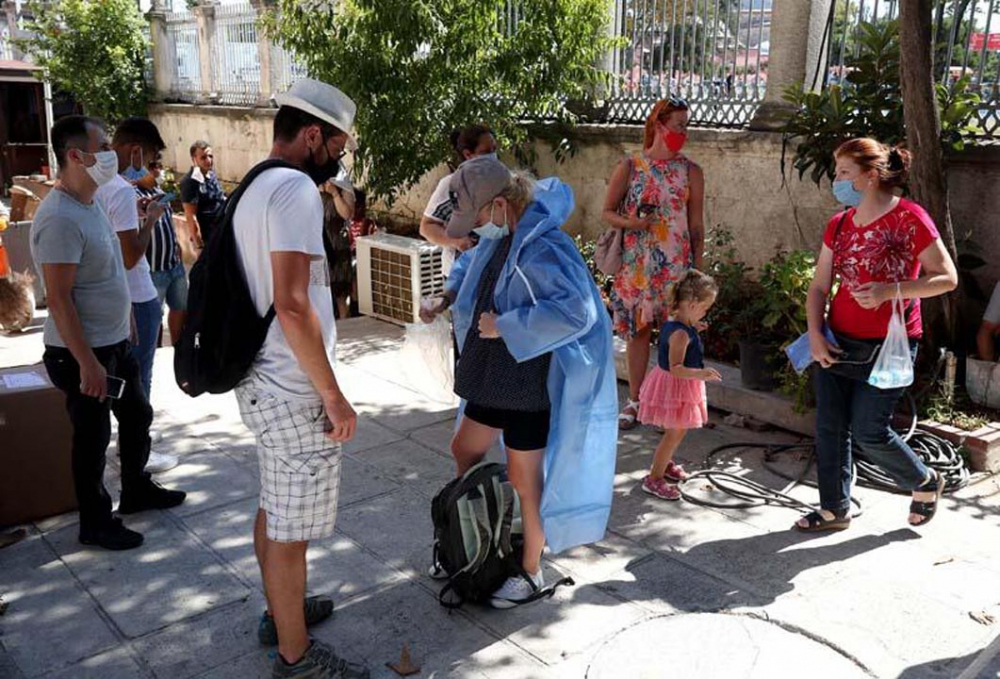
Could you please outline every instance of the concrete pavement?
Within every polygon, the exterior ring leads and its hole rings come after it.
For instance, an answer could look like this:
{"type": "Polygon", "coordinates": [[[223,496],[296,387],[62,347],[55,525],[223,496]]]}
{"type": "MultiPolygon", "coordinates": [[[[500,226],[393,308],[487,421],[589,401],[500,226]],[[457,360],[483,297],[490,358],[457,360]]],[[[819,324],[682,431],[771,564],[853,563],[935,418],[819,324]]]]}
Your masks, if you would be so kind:
{"type": "MultiPolygon", "coordinates": [[[[1000,677],[994,655],[979,656],[1000,630],[990,617],[1000,618],[1000,485],[991,477],[949,498],[935,522],[919,532],[906,527],[906,498],[860,488],[865,511],[848,532],[826,537],[802,536],[786,530],[797,515],[781,508],[715,509],[654,500],[637,489],[659,434],[646,428],[621,433],[614,510],[605,542],[545,558],[548,578],[569,573],[577,582],[551,599],[507,613],[471,607],[450,614],[436,603],[437,586],[424,575],[431,553],[430,498],[454,473],[447,451],[455,404],[434,399],[416,364],[401,351],[401,329],[364,318],[341,324],[338,377],[361,415],[357,439],[347,446],[337,535],[310,549],[310,592],[332,595],[338,612],[313,633],[351,658],[367,660],[375,677],[396,676],[387,668],[406,643],[424,676],[513,678],[616,677],[956,677],[968,668],[979,676],[1000,677]]],[[[173,385],[170,349],[157,354],[153,402],[164,441],[156,448],[179,455],[182,464],[158,479],[189,492],[188,502],[174,510],[128,517],[127,524],[147,534],[140,550],[114,554],[80,546],[73,513],[32,524],[27,540],[0,551],[0,595],[10,606],[0,620],[0,678],[244,678],[269,676],[270,654],[257,646],[255,630],[263,599],[250,536],[259,480],[252,438],[242,425],[232,395],[189,399],[173,385]]],[[[713,414],[717,426],[689,435],[680,457],[696,469],[712,448],[733,441],[796,440],[786,433],[759,434],[726,426],[713,414]]],[[[42,355],[38,332],[17,338],[0,337],[0,366],[34,362],[42,355]]],[[[758,452],[736,450],[715,462],[780,489],[786,483],[763,469],[758,452]]],[[[793,492],[813,502],[814,490],[800,487],[793,492]]],[[[803,462],[786,458],[780,462],[793,472],[803,462]]],[[[114,463],[108,471],[109,486],[118,484],[114,463]]]]}

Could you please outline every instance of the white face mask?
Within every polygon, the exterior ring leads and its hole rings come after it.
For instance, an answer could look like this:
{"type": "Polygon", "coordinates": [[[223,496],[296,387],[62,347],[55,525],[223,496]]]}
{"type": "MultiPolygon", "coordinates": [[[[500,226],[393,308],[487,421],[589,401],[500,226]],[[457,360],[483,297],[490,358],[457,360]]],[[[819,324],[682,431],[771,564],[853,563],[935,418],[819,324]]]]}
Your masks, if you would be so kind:
{"type": "Polygon", "coordinates": [[[505,222],[503,225],[498,225],[493,221],[494,211],[496,204],[491,205],[491,212],[490,221],[482,226],[474,229],[473,230],[480,238],[486,240],[501,239],[507,236],[510,232],[505,210],[504,216],[505,222]]]}
{"type": "Polygon", "coordinates": [[[103,151],[87,155],[93,155],[96,161],[94,165],[85,168],[88,174],[95,184],[99,187],[109,182],[117,176],[118,172],[118,158],[115,151],[111,150],[109,151],[103,151]]]}

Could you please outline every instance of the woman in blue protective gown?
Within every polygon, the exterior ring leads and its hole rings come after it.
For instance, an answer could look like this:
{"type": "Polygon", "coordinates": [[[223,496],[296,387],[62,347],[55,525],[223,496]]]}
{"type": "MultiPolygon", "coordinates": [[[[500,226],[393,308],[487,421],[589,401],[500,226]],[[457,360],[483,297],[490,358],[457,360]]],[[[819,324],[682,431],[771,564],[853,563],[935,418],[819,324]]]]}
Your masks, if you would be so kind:
{"type": "MultiPolygon", "coordinates": [[[[509,478],[520,498],[524,536],[523,570],[528,577],[513,576],[491,597],[494,608],[509,608],[529,600],[535,590],[544,587],[540,559],[546,542],[554,552],[603,539],[610,511],[617,440],[617,389],[613,363],[611,323],[595,284],[571,238],[560,230],[574,208],[572,189],[553,177],[536,183],[526,175],[513,173],[495,158],[481,157],[464,163],[451,179],[451,192],[454,210],[447,228],[450,237],[462,237],[474,231],[481,237],[478,245],[459,258],[448,280],[445,296],[426,304],[421,314],[426,322],[451,307],[460,351],[454,390],[463,400],[463,409],[451,447],[459,476],[481,461],[501,433],[507,456],[509,478]]],[[[436,564],[431,576],[444,574],[436,564]]]]}

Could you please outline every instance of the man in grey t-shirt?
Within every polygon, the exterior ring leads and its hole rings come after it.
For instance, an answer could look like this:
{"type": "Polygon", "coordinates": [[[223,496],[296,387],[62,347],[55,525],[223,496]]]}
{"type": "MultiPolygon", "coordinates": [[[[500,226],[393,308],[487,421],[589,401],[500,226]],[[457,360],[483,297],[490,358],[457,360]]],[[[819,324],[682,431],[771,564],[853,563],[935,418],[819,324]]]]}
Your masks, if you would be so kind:
{"type": "Polygon", "coordinates": [[[49,311],[44,330],[44,361],[52,383],[66,394],[66,404],[73,427],[72,467],[80,515],[80,542],[118,550],[142,545],[143,535],[127,529],[111,513],[111,499],[102,481],[111,429],[110,410],[118,420],[122,475],[122,492],[119,514],[177,506],[186,498],[184,492],[168,490],[153,482],[144,468],[149,455],[149,426],[153,415],[141,383],[139,369],[128,342],[131,307],[120,243],[102,209],[93,201],[96,189],[117,175],[118,160],[99,121],[83,116],[68,116],[52,127],[51,137],[59,168],[57,183],[38,208],[32,225],[31,248],[33,258],[45,281],[49,311]]]}

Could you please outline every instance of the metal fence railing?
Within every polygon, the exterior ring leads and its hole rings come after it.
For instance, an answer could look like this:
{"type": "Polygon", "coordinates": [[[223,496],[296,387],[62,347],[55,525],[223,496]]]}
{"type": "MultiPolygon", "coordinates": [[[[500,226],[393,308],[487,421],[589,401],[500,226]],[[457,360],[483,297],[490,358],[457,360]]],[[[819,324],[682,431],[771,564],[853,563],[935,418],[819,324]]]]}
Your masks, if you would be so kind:
{"type": "Polygon", "coordinates": [[[613,33],[625,43],[611,55],[608,63],[612,78],[608,116],[613,121],[642,121],[657,99],[673,96],[686,99],[690,105],[692,123],[719,126],[743,126],[750,120],[763,98],[766,87],[772,8],[771,0],[619,0],[614,5],[613,33]]]}
{"type": "MultiPolygon", "coordinates": [[[[935,74],[936,81],[952,89],[961,81],[968,91],[979,96],[980,102],[973,116],[977,137],[1000,137],[1000,0],[940,0],[935,4],[933,30],[935,74]]],[[[883,24],[897,19],[900,0],[835,0],[824,84],[847,82],[851,67],[851,59],[860,53],[861,23],[883,24]]]]}
{"type": "Polygon", "coordinates": [[[261,72],[258,51],[257,17],[253,7],[247,4],[222,4],[215,7],[215,35],[211,46],[215,53],[212,60],[212,97],[215,102],[223,104],[250,105],[256,102],[261,92],[261,72]]]}
{"type": "MultiPolygon", "coordinates": [[[[688,100],[694,125],[738,128],[750,122],[767,89],[773,0],[615,0],[610,30],[619,44],[603,61],[611,80],[605,99],[605,122],[642,122],[657,99],[673,96],[688,100]]],[[[190,10],[166,15],[170,91],[164,95],[178,101],[211,101],[224,104],[249,105],[268,100],[307,73],[289,53],[273,43],[270,47],[270,79],[261,83],[258,14],[246,0],[216,4],[210,50],[200,47],[196,16],[190,10]],[[200,65],[203,52],[211,61],[211,83],[202,83],[200,65]]],[[[974,119],[981,137],[1000,137],[1000,0],[939,0],[934,4],[935,58],[938,82],[951,87],[965,76],[968,89],[982,97],[974,119]]],[[[834,0],[825,45],[826,69],[819,69],[823,86],[844,81],[858,48],[862,22],[889,22],[897,16],[900,0],[834,0]]],[[[532,0],[506,0],[506,10],[499,18],[508,32],[514,30],[532,0]]],[[[5,42],[0,34],[0,51],[5,42]]]]}
{"type": "Polygon", "coordinates": [[[166,67],[169,74],[170,89],[169,96],[176,99],[194,101],[200,96],[202,89],[200,69],[200,52],[196,18],[191,12],[167,13],[165,24],[168,46],[167,52],[170,60],[166,67]]]}

